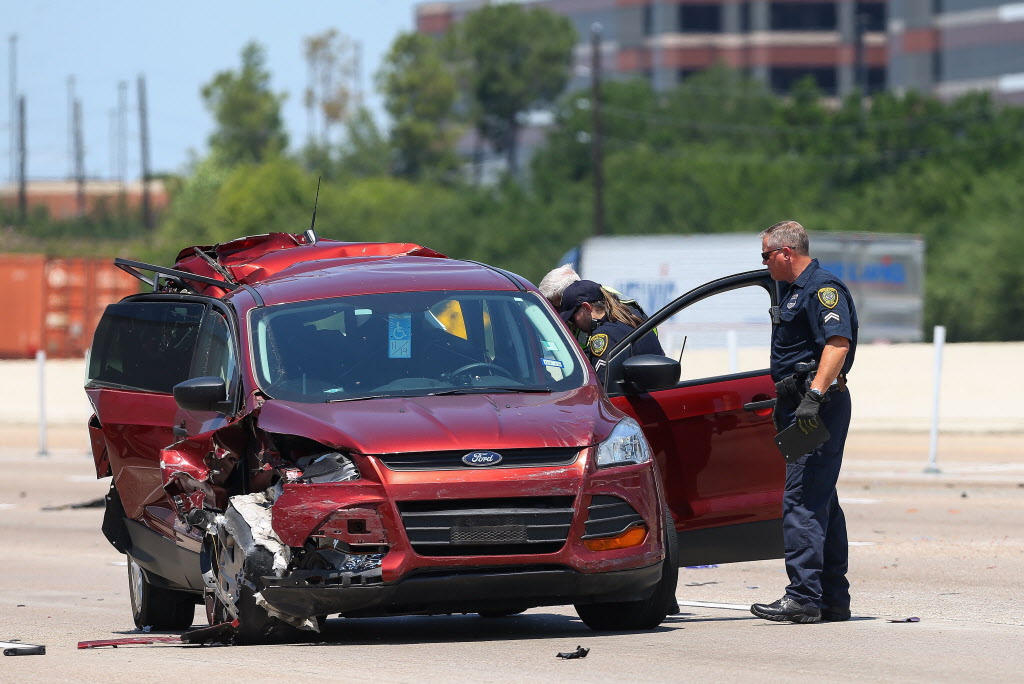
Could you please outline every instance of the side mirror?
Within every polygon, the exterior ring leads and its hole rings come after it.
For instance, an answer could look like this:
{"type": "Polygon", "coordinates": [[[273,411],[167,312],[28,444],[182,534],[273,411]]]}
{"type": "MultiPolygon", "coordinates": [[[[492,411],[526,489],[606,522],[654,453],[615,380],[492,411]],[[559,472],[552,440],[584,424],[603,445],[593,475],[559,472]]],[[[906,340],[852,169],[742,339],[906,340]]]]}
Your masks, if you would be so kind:
{"type": "Polygon", "coordinates": [[[628,393],[642,393],[674,387],[678,383],[681,371],[680,364],[677,360],[663,356],[647,354],[627,358],[622,365],[623,380],[622,385],[624,390],[628,393]]]}
{"type": "Polygon", "coordinates": [[[173,387],[173,395],[178,406],[184,411],[214,411],[223,412],[227,405],[226,386],[223,378],[210,376],[194,378],[181,382],[173,387]]]}

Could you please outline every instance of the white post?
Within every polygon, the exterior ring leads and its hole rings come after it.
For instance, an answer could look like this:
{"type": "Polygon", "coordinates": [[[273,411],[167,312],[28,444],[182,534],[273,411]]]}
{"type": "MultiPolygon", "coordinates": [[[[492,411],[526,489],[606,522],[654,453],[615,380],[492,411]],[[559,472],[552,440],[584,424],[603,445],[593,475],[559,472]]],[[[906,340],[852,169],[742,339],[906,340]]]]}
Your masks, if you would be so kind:
{"type": "Polygon", "coordinates": [[[38,455],[43,456],[48,455],[47,440],[46,392],[45,387],[45,375],[46,353],[43,349],[36,352],[37,369],[38,373],[39,413],[38,423],[39,427],[39,448],[38,455]]]}
{"type": "Polygon", "coordinates": [[[934,362],[933,395],[932,418],[931,423],[929,453],[928,463],[923,472],[928,473],[939,473],[940,471],[936,464],[940,399],[940,393],[943,347],[945,340],[945,326],[938,325],[934,327],[933,338],[933,343],[935,351],[934,362]]]}
{"type": "Polygon", "coordinates": [[[729,360],[729,373],[735,373],[738,371],[738,338],[736,330],[727,330],[726,340],[729,360]]]}

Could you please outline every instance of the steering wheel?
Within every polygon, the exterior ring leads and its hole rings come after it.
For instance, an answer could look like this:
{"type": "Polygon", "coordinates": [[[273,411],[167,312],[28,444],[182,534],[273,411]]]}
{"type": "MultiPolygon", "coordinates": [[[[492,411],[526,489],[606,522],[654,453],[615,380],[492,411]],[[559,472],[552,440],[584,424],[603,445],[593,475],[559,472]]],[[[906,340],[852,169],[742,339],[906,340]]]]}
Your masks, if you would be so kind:
{"type": "Polygon", "coordinates": [[[508,370],[501,366],[492,363],[482,362],[473,362],[460,367],[448,374],[453,381],[460,375],[476,369],[486,369],[491,371],[491,374],[498,375],[510,379],[514,379],[508,370]]]}

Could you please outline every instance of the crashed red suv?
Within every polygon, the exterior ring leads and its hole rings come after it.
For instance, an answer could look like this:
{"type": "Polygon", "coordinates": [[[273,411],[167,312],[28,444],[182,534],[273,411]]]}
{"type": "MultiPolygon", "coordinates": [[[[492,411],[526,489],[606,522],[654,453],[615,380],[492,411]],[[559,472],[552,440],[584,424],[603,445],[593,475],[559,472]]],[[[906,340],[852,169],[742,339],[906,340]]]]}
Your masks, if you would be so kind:
{"type": "MultiPolygon", "coordinates": [[[[102,532],[128,559],[131,606],[138,628],[185,629],[192,624],[196,604],[204,603],[210,625],[236,620],[235,641],[261,641],[293,628],[317,629],[323,617],[465,612],[502,616],[537,606],[574,604],[583,622],[596,629],[653,629],[674,607],[677,566],[778,556],[783,459],[771,453],[770,382],[765,371],[703,383],[678,383],[679,363],[666,357],[634,356],[612,349],[607,392],[552,309],[527,280],[494,267],[452,259],[417,245],[333,242],[304,235],[278,233],[182,250],[173,269],[119,259],[117,264],[153,287],[106,308],[91,349],[86,390],[95,412],[89,424],[98,477],[113,476],[102,532]]],[[[772,292],[766,274],[755,271],[718,287],[754,286],[772,292]]],[[[666,319],[661,311],[638,334],[666,319]]]]}

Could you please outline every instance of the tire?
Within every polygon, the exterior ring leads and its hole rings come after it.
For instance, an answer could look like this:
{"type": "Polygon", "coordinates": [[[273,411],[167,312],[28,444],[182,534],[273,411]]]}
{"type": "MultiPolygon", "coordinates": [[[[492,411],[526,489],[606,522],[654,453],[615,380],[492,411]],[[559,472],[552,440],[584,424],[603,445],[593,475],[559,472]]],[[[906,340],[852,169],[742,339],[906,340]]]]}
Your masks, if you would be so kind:
{"type": "Polygon", "coordinates": [[[238,619],[239,623],[232,636],[232,644],[252,644],[273,642],[294,634],[295,630],[280,620],[269,615],[265,609],[257,605],[255,597],[262,588],[262,577],[273,574],[273,556],[269,550],[255,544],[249,526],[233,507],[229,506],[225,514],[228,524],[219,526],[213,535],[208,535],[204,543],[202,562],[205,580],[208,585],[204,598],[208,623],[214,625],[238,619]]]}
{"type": "Polygon", "coordinates": [[[134,623],[140,631],[147,627],[156,630],[182,631],[191,627],[195,614],[196,594],[154,586],[148,579],[144,571],[132,557],[128,555],[128,574],[129,592],[134,623]]]}
{"type": "Polygon", "coordinates": [[[657,628],[668,614],[673,614],[678,612],[675,596],[678,574],[678,544],[671,515],[666,504],[665,508],[665,557],[662,568],[662,576],[648,599],[638,601],[579,604],[575,606],[578,615],[587,626],[596,631],[619,631],[648,630],[657,628]]]}

